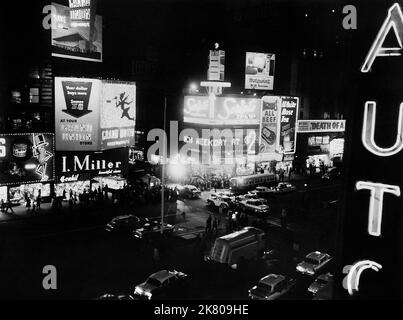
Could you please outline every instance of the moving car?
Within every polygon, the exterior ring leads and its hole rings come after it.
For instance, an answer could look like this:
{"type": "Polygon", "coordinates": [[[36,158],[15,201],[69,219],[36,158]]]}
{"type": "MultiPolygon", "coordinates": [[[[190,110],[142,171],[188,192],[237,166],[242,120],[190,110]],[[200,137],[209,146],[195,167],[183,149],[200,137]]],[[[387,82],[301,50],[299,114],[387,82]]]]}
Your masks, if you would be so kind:
{"type": "Polygon", "coordinates": [[[201,194],[201,190],[196,187],[197,186],[189,185],[185,185],[183,191],[182,191],[187,198],[191,199],[195,199],[200,198],[201,194]]]}
{"type": "Polygon", "coordinates": [[[317,274],[327,266],[332,259],[330,255],[326,253],[322,253],[318,251],[316,251],[308,254],[304,259],[304,260],[297,265],[296,270],[301,273],[304,274],[312,276],[317,274]]]}
{"type": "Polygon", "coordinates": [[[245,212],[260,214],[268,214],[270,210],[269,206],[268,206],[266,201],[263,199],[253,199],[249,200],[243,201],[241,203],[241,210],[245,212]]]}
{"type": "Polygon", "coordinates": [[[242,201],[254,199],[259,199],[259,197],[256,193],[250,192],[247,193],[243,195],[241,195],[235,198],[239,201],[242,201]]]}
{"type": "Polygon", "coordinates": [[[211,206],[212,207],[219,207],[223,209],[228,209],[230,206],[231,201],[231,197],[223,195],[212,194],[208,200],[207,198],[207,205],[211,206]]]}
{"type": "Polygon", "coordinates": [[[330,273],[325,273],[327,274],[322,274],[318,276],[314,282],[308,287],[308,291],[312,293],[313,295],[317,294],[317,293],[333,283],[333,275],[330,273]]]}
{"type": "Polygon", "coordinates": [[[295,191],[296,189],[296,187],[289,183],[281,182],[275,187],[271,187],[272,193],[278,194],[282,194],[295,191]]]}
{"type": "Polygon", "coordinates": [[[140,284],[135,287],[134,294],[141,297],[149,299],[149,300],[159,298],[170,297],[171,290],[179,289],[180,291],[182,285],[185,284],[186,280],[188,279],[188,275],[182,272],[176,271],[161,270],[149,276],[147,280],[140,284]]]}
{"type": "Polygon", "coordinates": [[[279,298],[292,290],[295,285],[295,280],[286,276],[277,274],[271,274],[266,276],[259,280],[258,284],[249,290],[249,298],[253,300],[274,300],[279,298]]]}
{"type": "Polygon", "coordinates": [[[108,293],[106,294],[105,294],[96,298],[95,300],[135,300],[133,296],[129,295],[117,295],[108,293]]]}
{"type": "Polygon", "coordinates": [[[123,215],[114,218],[105,226],[105,230],[108,232],[114,232],[129,233],[135,229],[139,228],[150,221],[146,218],[144,218],[138,217],[134,215],[123,215]]]}
{"type": "Polygon", "coordinates": [[[148,239],[157,237],[161,235],[161,230],[163,227],[163,235],[167,235],[172,234],[175,229],[175,226],[164,222],[162,225],[160,221],[150,221],[152,222],[148,222],[141,227],[133,231],[133,235],[135,238],[142,239],[148,239]]]}
{"type": "Polygon", "coordinates": [[[249,192],[250,194],[254,194],[258,197],[263,198],[268,196],[273,193],[273,190],[271,188],[263,186],[259,186],[255,189],[249,192]]]}

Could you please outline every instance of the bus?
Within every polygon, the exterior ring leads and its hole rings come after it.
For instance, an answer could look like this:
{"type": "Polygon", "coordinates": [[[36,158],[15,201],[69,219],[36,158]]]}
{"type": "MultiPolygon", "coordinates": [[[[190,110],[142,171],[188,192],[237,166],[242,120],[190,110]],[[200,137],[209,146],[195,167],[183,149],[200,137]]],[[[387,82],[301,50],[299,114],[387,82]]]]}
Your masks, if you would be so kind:
{"type": "Polygon", "coordinates": [[[264,249],[266,244],[265,233],[260,229],[252,227],[246,227],[241,230],[221,237],[216,239],[209,256],[205,257],[207,261],[213,261],[221,264],[225,264],[232,268],[237,268],[237,264],[243,259],[247,260],[259,258],[263,255],[264,249]]]}
{"type": "Polygon", "coordinates": [[[253,175],[241,176],[230,178],[230,188],[233,192],[238,193],[242,191],[245,191],[254,189],[258,186],[263,186],[261,185],[270,186],[274,186],[277,182],[277,178],[275,174],[255,174],[253,175]]]}

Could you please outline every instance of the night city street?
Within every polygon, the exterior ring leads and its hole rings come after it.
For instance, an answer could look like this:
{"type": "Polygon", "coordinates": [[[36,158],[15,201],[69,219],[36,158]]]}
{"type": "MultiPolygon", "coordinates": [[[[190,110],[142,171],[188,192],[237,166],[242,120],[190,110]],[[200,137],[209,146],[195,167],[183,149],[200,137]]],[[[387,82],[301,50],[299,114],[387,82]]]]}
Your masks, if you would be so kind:
{"type": "Polygon", "coordinates": [[[403,205],[401,191],[403,176],[403,98],[400,91],[403,84],[403,3],[387,0],[362,1],[312,0],[53,0],[8,2],[1,11],[0,84],[0,300],[127,300],[146,313],[146,319],[237,316],[254,318],[255,312],[279,300],[285,310],[291,301],[334,300],[401,300],[403,296],[403,205]]]}

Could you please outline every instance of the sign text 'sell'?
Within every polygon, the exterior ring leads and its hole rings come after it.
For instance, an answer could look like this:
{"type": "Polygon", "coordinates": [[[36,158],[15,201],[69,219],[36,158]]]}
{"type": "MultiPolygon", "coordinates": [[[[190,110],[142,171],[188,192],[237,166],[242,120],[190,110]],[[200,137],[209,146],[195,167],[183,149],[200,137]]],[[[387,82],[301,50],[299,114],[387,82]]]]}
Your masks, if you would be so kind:
{"type": "Polygon", "coordinates": [[[348,176],[349,180],[346,195],[343,231],[343,240],[340,253],[338,292],[341,298],[362,299],[388,299],[401,298],[403,294],[403,219],[401,190],[403,179],[403,102],[402,89],[403,61],[402,57],[403,29],[403,15],[400,5],[395,3],[387,10],[373,10],[373,16],[367,20],[374,23],[366,31],[373,30],[372,34],[357,35],[356,52],[361,56],[361,69],[358,75],[359,93],[353,109],[354,120],[349,141],[350,162],[348,176]],[[370,42],[373,46],[368,49],[370,42]],[[377,37],[373,39],[377,31],[377,37]]]}

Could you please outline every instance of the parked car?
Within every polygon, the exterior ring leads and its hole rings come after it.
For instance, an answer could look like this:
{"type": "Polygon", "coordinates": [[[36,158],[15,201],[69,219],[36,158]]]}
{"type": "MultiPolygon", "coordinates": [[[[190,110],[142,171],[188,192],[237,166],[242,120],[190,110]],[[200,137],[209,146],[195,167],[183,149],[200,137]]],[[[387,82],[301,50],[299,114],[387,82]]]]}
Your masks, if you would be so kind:
{"type": "Polygon", "coordinates": [[[330,273],[325,273],[327,274],[322,274],[318,276],[314,282],[308,287],[308,291],[312,293],[314,295],[326,287],[333,284],[333,275],[330,273]]]}
{"type": "Polygon", "coordinates": [[[241,201],[241,210],[248,213],[264,214],[268,214],[270,210],[270,209],[267,203],[264,199],[250,199],[252,200],[241,201]]]}
{"type": "Polygon", "coordinates": [[[333,259],[330,255],[326,253],[322,253],[318,251],[316,251],[308,254],[304,259],[304,260],[297,265],[296,270],[301,273],[304,274],[308,275],[313,276],[317,274],[324,269],[324,267],[328,265],[329,263],[333,259]]]}
{"type": "Polygon", "coordinates": [[[170,298],[170,293],[175,290],[180,290],[186,283],[188,279],[188,275],[182,272],[176,271],[161,270],[149,276],[146,281],[136,286],[134,292],[135,295],[151,300],[151,299],[166,298],[164,297],[170,298]]]}
{"type": "Polygon", "coordinates": [[[266,276],[259,280],[258,284],[249,290],[249,298],[253,300],[274,300],[279,298],[289,292],[294,288],[295,284],[295,280],[289,277],[283,275],[275,274],[271,274],[266,276]]]}
{"type": "Polygon", "coordinates": [[[342,172],[340,168],[336,167],[332,167],[327,170],[327,172],[322,175],[322,179],[328,180],[332,180],[338,177],[340,177],[342,172]]]}
{"type": "Polygon", "coordinates": [[[250,192],[247,193],[243,195],[241,195],[235,198],[239,200],[237,201],[242,201],[255,199],[259,199],[259,197],[256,193],[250,192]]]}
{"type": "Polygon", "coordinates": [[[139,228],[150,221],[146,218],[138,217],[134,215],[124,215],[113,218],[105,227],[105,230],[109,232],[129,233],[138,228],[139,228]]]}
{"type": "Polygon", "coordinates": [[[163,227],[163,235],[167,235],[172,234],[175,229],[175,226],[164,222],[162,225],[160,221],[152,221],[145,224],[140,228],[137,229],[133,231],[133,235],[135,238],[142,239],[148,239],[157,237],[161,235],[161,230],[163,227]]]}

